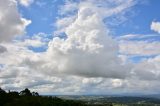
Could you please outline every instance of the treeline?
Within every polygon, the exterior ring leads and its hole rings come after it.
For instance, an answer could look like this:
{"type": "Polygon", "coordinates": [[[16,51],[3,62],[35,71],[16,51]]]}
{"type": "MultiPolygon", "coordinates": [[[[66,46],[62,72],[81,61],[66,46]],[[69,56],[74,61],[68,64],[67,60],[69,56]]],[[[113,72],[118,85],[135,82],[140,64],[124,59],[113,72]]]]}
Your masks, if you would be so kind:
{"type": "MultiPolygon", "coordinates": [[[[86,103],[82,101],[70,100],[66,100],[51,96],[41,96],[36,92],[32,92],[28,89],[26,87],[26,89],[21,91],[21,92],[14,91],[10,91],[6,92],[6,91],[0,88],[0,106],[92,106],[88,104],[86,104],[86,103]]],[[[112,104],[107,104],[109,105],[104,105],[107,106],[112,106],[112,104]]],[[[96,106],[103,106],[101,105],[93,105],[96,106]]]]}
{"type": "Polygon", "coordinates": [[[24,90],[20,92],[12,91],[7,92],[4,90],[0,88],[0,106],[86,106],[85,103],[81,102],[81,101],[65,100],[55,97],[49,96],[41,96],[36,92],[32,92],[28,89],[27,88],[24,90]]]}

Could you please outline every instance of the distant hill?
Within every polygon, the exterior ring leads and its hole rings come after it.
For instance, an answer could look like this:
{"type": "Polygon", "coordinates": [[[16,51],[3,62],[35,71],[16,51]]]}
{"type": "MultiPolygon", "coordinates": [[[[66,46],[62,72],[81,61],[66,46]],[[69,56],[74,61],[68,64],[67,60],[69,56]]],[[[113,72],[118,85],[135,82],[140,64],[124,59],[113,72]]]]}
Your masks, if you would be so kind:
{"type": "MultiPolygon", "coordinates": [[[[154,97],[151,96],[153,95],[141,96],[121,96],[123,95],[119,96],[121,95],[116,96],[116,95],[113,96],[109,95],[111,96],[104,95],[106,96],[102,95],[78,95],[80,96],[76,95],[78,96],[72,95],[74,96],[70,95],[72,96],[67,95],[65,96],[66,95],[62,96],[62,95],[57,97],[62,98],[73,100],[79,100],[87,102],[90,104],[104,104],[108,103],[119,104],[127,104],[124,106],[128,105],[126,106],[160,106],[160,99],[155,97],[153,94],[154,97]]],[[[116,105],[114,106],[118,106],[120,105],[116,105]]]]}
{"type": "Polygon", "coordinates": [[[160,94],[152,94],[148,95],[143,96],[146,97],[147,97],[160,99],[160,94]]]}

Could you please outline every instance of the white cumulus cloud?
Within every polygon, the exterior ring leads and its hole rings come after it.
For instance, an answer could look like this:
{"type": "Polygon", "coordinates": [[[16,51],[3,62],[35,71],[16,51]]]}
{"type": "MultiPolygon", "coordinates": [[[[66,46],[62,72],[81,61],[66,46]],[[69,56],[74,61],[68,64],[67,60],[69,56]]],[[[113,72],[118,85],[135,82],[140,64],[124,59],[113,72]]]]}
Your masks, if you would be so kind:
{"type": "Polygon", "coordinates": [[[26,26],[30,24],[31,22],[30,20],[26,20],[26,19],[21,17],[20,13],[18,12],[17,5],[16,1],[12,0],[0,0],[0,42],[5,41],[11,40],[14,37],[18,35],[21,35],[25,33],[25,30],[26,26]]]}
{"type": "Polygon", "coordinates": [[[151,30],[156,31],[154,32],[160,33],[160,22],[152,22],[151,25],[151,30]]]}

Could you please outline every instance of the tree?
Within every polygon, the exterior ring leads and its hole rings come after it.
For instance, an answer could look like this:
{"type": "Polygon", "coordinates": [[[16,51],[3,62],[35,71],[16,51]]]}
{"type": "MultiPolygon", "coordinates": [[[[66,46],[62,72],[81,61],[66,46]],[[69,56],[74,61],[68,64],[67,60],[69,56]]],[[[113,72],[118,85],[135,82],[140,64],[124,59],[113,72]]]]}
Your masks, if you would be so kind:
{"type": "Polygon", "coordinates": [[[0,94],[6,94],[6,92],[2,89],[0,87],[0,94]]]}
{"type": "Polygon", "coordinates": [[[28,88],[27,88],[19,93],[21,94],[19,95],[26,96],[32,96],[32,94],[28,88]]]}
{"type": "Polygon", "coordinates": [[[36,92],[32,92],[32,96],[38,96],[40,95],[36,92]]]}

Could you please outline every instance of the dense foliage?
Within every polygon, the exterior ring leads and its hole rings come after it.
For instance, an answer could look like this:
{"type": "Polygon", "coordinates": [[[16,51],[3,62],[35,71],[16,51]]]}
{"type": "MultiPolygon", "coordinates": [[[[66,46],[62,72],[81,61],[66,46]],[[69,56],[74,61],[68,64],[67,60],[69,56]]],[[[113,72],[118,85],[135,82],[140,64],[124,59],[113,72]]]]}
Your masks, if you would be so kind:
{"type": "MultiPolygon", "coordinates": [[[[71,100],[66,100],[51,96],[38,96],[40,95],[36,92],[30,92],[30,90],[26,88],[26,89],[20,92],[14,92],[16,91],[9,92],[11,91],[7,92],[0,88],[0,106],[90,106],[90,105],[85,103],[81,101],[71,100]]],[[[112,106],[112,104],[106,104],[108,105],[104,105],[107,106],[112,106]]],[[[102,106],[100,105],[95,105],[98,106],[102,106]]]]}

